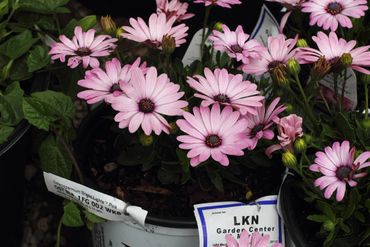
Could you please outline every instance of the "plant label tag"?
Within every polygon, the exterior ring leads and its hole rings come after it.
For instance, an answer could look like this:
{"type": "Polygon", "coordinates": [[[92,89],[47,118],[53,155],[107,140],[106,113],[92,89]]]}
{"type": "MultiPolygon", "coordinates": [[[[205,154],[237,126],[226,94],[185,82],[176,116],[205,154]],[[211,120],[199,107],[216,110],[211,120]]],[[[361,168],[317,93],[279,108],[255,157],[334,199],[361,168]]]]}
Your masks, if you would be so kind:
{"type": "MultiPolygon", "coordinates": [[[[191,63],[197,60],[200,60],[201,58],[201,51],[202,35],[203,29],[199,29],[194,35],[188,47],[182,60],[182,62],[184,66],[191,65],[191,63]]],[[[206,45],[211,45],[211,42],[207,40],[205,42],[206,45]]],[[[205,32],[206,35],[208,33],[208,29],[206,29],[205,32]]]]}
{"type": "Polygon", "coordinates": [[[266,5],[264,4],[262,7],[259,18],[255,27],[251,35],[251,38],[255,39],[265,46],[267,47],[267,41],[269,36],[275,36],[279,34],[279,25],[277,21],[266,5]]]}
{"type": "Polygon", "coordinates": [[[207,203],[194,205],[195,210],[194,211],[197,222],[199,234],[199,246],[203,247],[226,246],[225,235],[229,234],[233,235],[235,239],[239,239],[242,231],[245,230],[252,234],[255,230],[262,234],[267,234],[270,236],[269,241],[269,246],[278,242],[284,244],[284,233],[282,221],[277,211],[277,195],[272,195],[260,198],[253,203],[247,204],[240,202],[225,202],[207,203]]]}
{"type": "MultiPolygon", "coordinates": [[[[357,79],[355,74],[352,69],[348,68],[346,72],[337,78],[338,84],[338,96],[340,100],[341,98],[343,86],[345,83],[343,102],[343,108],[346,110],[354,110],[356,107],[358,102],[357,95],[357,79]],[[345,78],[346,75],[346,80],[345,78]]],[[[322,91],[323,95],[329,104],[336,104],[335,93],[334,81],[334,77],[333,72],[323,78],[320,82],[320,90],[322,91]]]]}
{"type": "Polygon", "coordinates": [[[144,226],[145,220],[148,212],[139,207],[130,205],[123,201],[103,193],[94,190],[85,186],[44,171],[44,179],[48,190],[53,193],[64,198],[72,201],[80,205],[85,208],[90,212],[105,219],[113,221],[127,221],[133,219],[142,226],[144,226]]]}

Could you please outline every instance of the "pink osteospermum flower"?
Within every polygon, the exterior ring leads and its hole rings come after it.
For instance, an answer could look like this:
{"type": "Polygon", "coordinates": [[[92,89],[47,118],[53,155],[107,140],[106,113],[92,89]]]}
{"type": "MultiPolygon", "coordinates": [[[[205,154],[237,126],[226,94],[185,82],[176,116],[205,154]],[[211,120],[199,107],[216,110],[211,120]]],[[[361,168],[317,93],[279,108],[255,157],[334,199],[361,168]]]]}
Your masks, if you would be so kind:
{"type": "Polygon", "coordinates": [[[231,8],[231,5],[239,4],[243,3],[239,0],[194,0],[194,3],[204,3],[205,7],[206,6],[214,5],[226,8],[231,8]]]}
{"type": "Polygon", "coordinates": [[[277,121],[276,122],[278,129],[279,134],[278,136],[279,144],[276,144],[271,146],[266,149],[266,154],[270,157],[273,152],[281,149],[286,150],[293,152],[293,146],[296,139],[303,136],[303,132],[302,127],[303,119],[300,117],[294,114],[290,114],[290,115],[282,118],[277,121]]]}
{"type": "Polygon", "coordinates": [[[253,150],[256,146],[260,139],[272,140],[274,136],[274,132],[271,129],[271,127],[274,123],[274,121],[278,121],[279,117],[277,116],[287,108],[283,105],[278,105],[280,98],[275,98],[267,108],[267,110],[264,102],[263,106],[257,109],[257,116],[249,113],[244,116],[247,121],[246,135],[248,139],[248,149],[253,150]]]}
{"type": "Polygon", "coordinates": [[[370,166],[370,162],[366,162],[370,159],[370,152],[368,151],[361,153],[354,161],[355,153],[355,147],[350,148],[350,143],[347,141],[343,141],[342,143],[336,142],[330,147],[326,147],[323,153],[322,151],[316,153],[316,158],[313,164],[308,168],[312,171],[316,172],[320,172],[324,175],[314,181],[314,185],[319,187],[322,191],[325,189],[324,196],[328,200],[337,189],[336,198],[337,201],[342,201],[344,197],[346,189],[346,184],[352,187],[357,186],[357,182],[353,179],[364,177],[368,174],[364,172],[356,174],[359,170],[370,166]]]}
{"type": "Polygon", "coordinates": [[[117,58],[111,59],[113,60],[105,62],[105,70],[99,68],[95,68],[91,70],[86,71],[84,79],[78,81],[78,85],[89,89],[80,92],[76,95],[80,98],[86,100],[88,104],[93,104],[102,100],[107,100],[105,101],[110,102],[112,97],[117,97],[123,93],[120,84],[126,83],[130,80],[131,76],[131,71],[135,68],[139,68],[145,73],[147,69],[146,66],[146,62],[140,64],[141,60],[139,57],[133,64],[127,64],[122,67],[120,62],[117,58]]]}
{"type": "Polygon", "coordinates": [[[223,33],[217,30],[213,30],[212,34],[209,36],[209,40],[213,41],[213,45],[214,49],[227,53],[230,57],[234,58],[238,61],[242,61],[244,64],[248,64],[250,58],[259,59],[260,57],[259,53],[267,49],[257,41],[253,39],[248,41],[250,36],[244,32],[242,26],[238,26],[235,31],[231,31],[226,25],[222,25],[223,33]]]}
{"type": "Polygon", "coordinates": [[[288,39],[282,34],[273,37],[272,36],[268,37],[268,50],[262,51],[260,55],[261,55],[261,59],[251,59],[250,63],[242,66],[242,69],[245,73],[250,74],[261,75],[266,72],[272,70],[277,67],[281,64],[286,65],[287,61],[291,58],[295,56],[296,52],[295,45],[298,39],[298,36],[295,37],[295,39],[288,39]]]}
{"type": "Polygon", "coordinates": [[[112,98],[111,103],[112,108],[118,112],[114,118],[116,122],[119,122],[119,128],[124,128],[128,127],[129,132],[132,133],[136,132],[140,126],[146,135],[150,135],[153,130],[156,135],[159,135],[162,131],[168,134],[170,127],[167,121],[162,115],[173,116],[179,116],[183,114],[183,108],[187,106],[187,102],[179,99],[184,95],[184,92],[179,92],[180,86],[177,84],[171,82],[166,74],[157,75],[157,71],[155,67],[150,67],[145,75],[142,70],[136,68],[131,71],[131,80],[127,83],[122,83],[121,87],[124,93],[122,95],[112,98]]]}
{"type": "Polygon", "coordinates": [[[175,16],[177,21],[182,21],[190,18],[194,16],[195,15],[191,13],[187,13],[188,7],[188,3],[182,3],[181,1],[177,0],[170,0],[172,1],[166,0],[156,0],[157,6],[157,12],[158,14],[165,13],[168,21],[170,19],[175,16]]]}
{"type": "Polygon", "coordinates": [[[138,42],[144,42],[149,45],[158,49],[162,50],[163,37],[170,37],[174,38],[176,46],[177,47],[186,42],[185,38],[188,34],[187,33],[188,27],[184,24],[173,26],[176,20],[175,16],[167,20],[166,14],[155,14],[155,13],[150,16],[149,21],[149,26],[144,22],[142,18],[138,17],[137,20],[131,17],[129,21],[132,26],[126,26],[122,27],[125,31],[121,36],[128,39],[138,42]]]}
{"type": "Polygon", "coordinates": [[[99,35],[95,37],[95,30],[91,29],[86,32],[83,32],[81,27],[77,26],[74,30],[74,36],[71,40],[64,35],[60,35],[59,40],[62,42],[56,42],[52,44],[52,47],[49,53],[54,61],[55,60],[60,59],[61,62],[65,62],[67,56],[69,57],[67,65],[72,68],[76,67],[82,62],[83,67],[87,68],[89,65],[94,68],[99,67],[99,61],[96,57],[104,57],[109,55],[117,46],[113,43],[118,40],[108,35],[99,35]]]}
{"type": "MultiPolygon", "coordinates": [[[[244,229],[240,235],[239,244],[238,241],[230,234],[226,234],[225,238],[227,242],[227,247],[268,247],[269,245],[269,240],[270,236],[267,234],[262,235],[258,232],[256,231],[251,234],[251,235],[245,230],[244,229]]],[[[282,247],[282,244],[278,243],[275,243],[270,246],[272,247],[282,247]]],[[[219,247],[221,246],[217,246],[215,247],[219,247]]]]}
{"type": "Polygon", "coordinates": [[[310,13],[310,26],[317,24],[320,28],[321,27],[325,30],[331,29],[331,31],[336,31],[339,24],[343,27],[352,28],[353,26],[351,19],[349,17],[355,18],[359,18],[365,15],[365,12],[368,8],[366,0],[310,0],[302,4],[302,12],[310,13]]]}
{"type": "Polygon", "coordinates": [[[177,120],[176,123],[182,131],[187,134],[176,137],[178,141],[183,142],[178,146],[182,149],[191,150],[187,153],[187,157],[190,158],[190,162],[191,166],[196,166],[205,161],[210,157],[224,166],[228,166],[229,162],[228,155],[241,156],[245,154],[242,150],[246,147],[246,138],[244,134],[246,123],[246,119],[240,119],[240,113],[237,111],[233,111],[230,106],[225,106],[221,112],[219,103],[212,106],[211,110],[207,107],[193,107],[193,114],[186,112],[183,115],[184,119],[177,120]]]}
{"type": "Polygon", "coordinates": [[[190,77],[187,78],[187,83],[193,88],[199,92],[194,94],[194,96],[203,99],[201,105],[205,107],[215,103],[218,104],[229,105],[238,110],[244,115],[245,113],[257,114],[257,108],[262,106],[261,102],[264,98],[257,89],[257,85],[248,81],[244,81],[241,74],[234,75],[228,73],[227,69],[216,69],[213,73],[209,68],[205,68],[204,71],[205,77],[198,75],[195,76],[196,80],[190,77]]]}
{"type": "Polygon", "coordinates": [[[307,64],[308,63],[313,63],[317,61],[323,56],[329,63],[336,64],[344,54],[350,55],[352,58],[352,64],[349,66],[353,69],[366,74],[370,74],[369,70],[362,67],[370,67],[370,52],[369,50],[370,46],[365,46],[354,48],[357,42],[354,39],[348,42],[342,38],[338,38],[335,32],[330,32],[329,36],[322,32],[318,32],[317,36],[313,36],[312,38],[318,46],[319,50],[311,48],[299,48],[296,56],[299,63],[307,64]]]}

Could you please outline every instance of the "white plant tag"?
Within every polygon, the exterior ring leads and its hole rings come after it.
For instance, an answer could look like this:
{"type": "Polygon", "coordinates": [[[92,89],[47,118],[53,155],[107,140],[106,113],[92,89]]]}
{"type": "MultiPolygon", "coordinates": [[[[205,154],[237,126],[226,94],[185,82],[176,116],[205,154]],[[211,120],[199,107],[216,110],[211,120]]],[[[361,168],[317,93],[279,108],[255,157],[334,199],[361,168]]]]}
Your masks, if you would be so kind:
{"type": "MultiPolygon", "coordinates": [[[[352,69],[348,68],[346,74],[347,79],[346,81],[344,93],[344,108],[347,110],[354,110],[356,107],[358,102],[357,95],[357,79],[355,74],[352,69]]],[[[329,103],[335,103],[334,82],[334,75],[331,73],[323,78],[319,83],[321,84],[323,94],[329,103]]],[[[338,95],[340,99],[342,90],[344,82],[344,72],[343,75],[338,77],[338,95]]]]}
{"type": "MultiPolygon", "coordinates": [[[[182,60],[184,66],[190,65],[190,64],[196,60],[200,60],[201,58],[201,53],[200,49],[202,41],[202,30],[204,29],[199,29],[194,35],[188,47],[182,60]]],[[[211,45],[211,42],[207,39],[205,42],[206,45],[211,45]]],[[[205,31],[206,35],[208,31],[208,29],[207,28],[205,31]]]]}
{"type": "Polygon", "coordinates": [[[82,185],[50,173],[44,172],[44,179],[48,190],[53,193],[78,204],[85,208],[92,213],[105,219],[113,221],[125,221],[133,219],[142,226],[144,226],[146,217],[148,212],[140,207],[132,206],[125,202],[116,198],[94,190],[82,185]]]}
{"type": "Polygon", "coordinates": [[[199,234],[199,247],[214,247],[215,245],[226,246],[225,234],[231,234],[238,240],[243,229],[251,233],[257,231],[263,234],[269,234],[270,238],[269,242],[269,246],[278,242],[284,244],[284,234],[282,222],[277,212],[277,195],[272,195],[259,198],[255,203],[245,204],[241,202],[225,202],[207,203],[194,205],[195,210],[194,211],[197,222],[199,234]]]}
{"type": "Polygon", "coordinates": [[[253,38],[260,42],[264,45],[267,46],[267,41],[269,36],[275,36],[279,34],[279,25],[277,21],[272,14],[266,5],[264,4],[262,7],[258,21],[251,35],[251,38],[253,38]]]}

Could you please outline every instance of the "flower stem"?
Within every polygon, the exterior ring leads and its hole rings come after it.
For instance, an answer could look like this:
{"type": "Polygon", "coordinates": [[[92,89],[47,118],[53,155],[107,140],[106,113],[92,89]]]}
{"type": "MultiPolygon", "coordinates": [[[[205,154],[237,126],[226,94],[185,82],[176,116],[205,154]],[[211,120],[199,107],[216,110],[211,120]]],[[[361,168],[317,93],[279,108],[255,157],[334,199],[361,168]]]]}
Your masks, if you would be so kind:
{"type": "Polygon", "coordinates": [[[347,79],[347,69],[345,69],[344,72],[344,81],[342,86],[341,95],[341,100],[340,102],[342,108],[344,105],[344,95],[347,81],[348,77],[347,79]]]}
{"type": "Polygon", "coordinates": [[[54,246],[59,247],[60,247],[61,237],[62,220],[62,219],[63,218],[61,218],[58,225],[57,232],[56,241],[56,245],[54,246]]]}
{"type": "Polygon", "coordinates": [[[70,147],[67,143],[62,135],[60,135],[59,134],[58,139],[64,148],[67,152],[68,155],[71,160],[77,174],[79,178],[81,184],[85,184],[84,179],[84,178],[80,169],[77,161],[73,153],[73,152],[70,147]]]}
{"type": "Polygon", "coordinates": [[[308,100],[301,83],[299,78],[298,74],[295,74],[294,77],[297,84],[300,92],[303,98],[304,103],[308,116],[314,125],[318,124],[317,123],[317,121],[315,117],[309,104],[308,100]]]}
{"type": "Polygon", "coordinates": [[[200,49],[201,55],[202,60],[203,60],[203,56],[204,48],[206,37],[206,30],[208,23],[208,21],[211,9],[211,6],[207,6],[205,9],[205,14],[203,23],[202,36],[201,45],[200,49]]]}
{"type": "Polygon", "coordinates": [[[341,105],[340,101],[338,97],[338,74],[336,73],[334,73],[334,88],[335,100],[337,104],[337,106],[340,110],[341,112],[341,105]]]}
{"type": "Polygon", "coordinates": [[[368,82],[364,82],[365,96],[365,119],[368,119],[369,107],[369,95],[368,82]]]}

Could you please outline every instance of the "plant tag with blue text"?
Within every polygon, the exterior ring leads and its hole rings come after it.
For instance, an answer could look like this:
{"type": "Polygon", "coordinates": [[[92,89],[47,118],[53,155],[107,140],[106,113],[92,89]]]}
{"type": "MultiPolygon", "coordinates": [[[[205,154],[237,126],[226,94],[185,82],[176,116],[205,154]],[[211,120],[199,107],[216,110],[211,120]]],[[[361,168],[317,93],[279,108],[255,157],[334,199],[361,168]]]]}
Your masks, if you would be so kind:
{"type": "Polygon", "coordinates": [[[267,234],[270,236],[269,241],[269,246],[278,242],[284,244],[284,233],[282,220],[280,218],[277,211],[277,195],[273,195],[260,198],[253,203],[249,204],[245,204],[241,202],[225,202],[207,203],[194,205],[195,210],[194,211],[197,222],[199,234],[200,247],[213,247],[217,245],[222,246],[226,246],[225,234],[232,234],[234,238],[239,239],[241,232],[244,230],[248,231],[251,235],[255,230],[262,234],[267,234]]]}
{"type": "Polygon", "coordinates": [[[113,221],[131,221],[133,219],[142,226],[144,226],[146,217],[148,212],[139,207],[130,205],[123,201],[103,193],[96,191],[85,186],[44,171],[44,179],[48,190],[55,194],[78,204],[94,214],[105,219],[113,221]]]}

